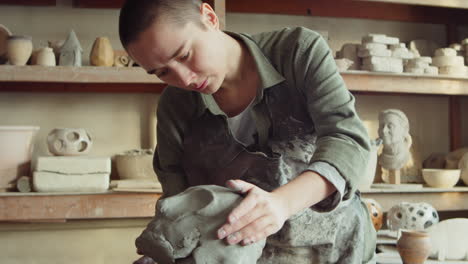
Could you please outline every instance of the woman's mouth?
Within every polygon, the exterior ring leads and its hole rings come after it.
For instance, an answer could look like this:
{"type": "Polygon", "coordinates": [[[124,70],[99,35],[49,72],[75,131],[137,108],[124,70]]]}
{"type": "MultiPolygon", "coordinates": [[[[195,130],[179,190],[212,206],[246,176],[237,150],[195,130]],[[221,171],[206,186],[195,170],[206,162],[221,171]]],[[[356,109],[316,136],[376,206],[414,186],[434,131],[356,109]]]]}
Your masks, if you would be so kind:
{"type": "Polygon", "coordinates": [[[202,89],[206,88],[208,79],[205,80],[205,81],[198,85],[195,89],[199,91],[204,90],[202,89]]]}

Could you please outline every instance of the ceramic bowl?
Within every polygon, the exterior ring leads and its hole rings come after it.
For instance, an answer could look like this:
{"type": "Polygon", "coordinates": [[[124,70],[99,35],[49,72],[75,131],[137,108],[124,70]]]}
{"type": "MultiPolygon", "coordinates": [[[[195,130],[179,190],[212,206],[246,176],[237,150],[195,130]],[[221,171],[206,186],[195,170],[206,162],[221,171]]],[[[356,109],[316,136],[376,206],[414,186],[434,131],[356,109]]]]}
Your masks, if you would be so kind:
{"type": "Polygon", "coordinates": [[[422,172],[424,181],[431,187],[440,188],[451,188],[456,185],[460,178],[460,174],[461,170],[457,169],[423,169],[422,172]]]}

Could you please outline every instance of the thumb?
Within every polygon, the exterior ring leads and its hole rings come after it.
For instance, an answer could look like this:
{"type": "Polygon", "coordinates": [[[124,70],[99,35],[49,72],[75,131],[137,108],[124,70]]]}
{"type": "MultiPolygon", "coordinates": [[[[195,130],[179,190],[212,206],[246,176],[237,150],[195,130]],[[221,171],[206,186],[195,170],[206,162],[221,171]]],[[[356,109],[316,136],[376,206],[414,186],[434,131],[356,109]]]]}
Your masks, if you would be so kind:
{"type": "Polygon", "coordinates": [[[237,179],[235,180],[229,180],[226,182],[226,186],[232,190],[239,193],[246,193],[250,191],[251,189],[255,187],[255,185],[249,183],[242,180],[237,179]]]}

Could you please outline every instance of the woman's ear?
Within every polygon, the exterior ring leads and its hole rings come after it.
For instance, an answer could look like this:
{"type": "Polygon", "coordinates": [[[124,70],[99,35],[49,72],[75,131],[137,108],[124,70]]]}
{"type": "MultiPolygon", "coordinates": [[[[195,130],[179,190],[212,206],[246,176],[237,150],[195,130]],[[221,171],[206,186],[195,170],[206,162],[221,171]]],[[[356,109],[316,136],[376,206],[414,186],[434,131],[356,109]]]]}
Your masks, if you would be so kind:
{"type": "Polygon", "coordinates": [[[203,3],[200,7],[200,11],[202,22],[203,24],[209,28],[216,29],[216,30],[219,29],[219,20],[216,14],[213,9],[209,4],[205,3],[203,3]]]}

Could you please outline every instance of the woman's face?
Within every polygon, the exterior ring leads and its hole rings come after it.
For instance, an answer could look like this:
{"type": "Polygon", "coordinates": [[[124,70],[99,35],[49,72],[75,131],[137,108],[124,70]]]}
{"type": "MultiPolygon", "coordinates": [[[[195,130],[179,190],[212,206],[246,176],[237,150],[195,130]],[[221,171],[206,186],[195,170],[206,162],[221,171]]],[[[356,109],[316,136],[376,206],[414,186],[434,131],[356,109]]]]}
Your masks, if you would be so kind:
{"type": "Polygon", "coordinates": [[[223,82],[227,71],[227,53],[222,42],[222,33],[219,29],[217,17],[209,6],[203,5],[200,10],[200,14],[204,27],[190,21],[186,25],[182,26],[169,22],[162,17],[146,30],[140,34],[138,39],[130,43],[127,48],[129,55],[142,67],[150,74],[154,74],[167,84],[184,89],[209,94],[215,93],[219,88],[223,82]]]}
{"type": "Polygon", "coordinates": [[[401,123],[401,119],[396,115],[391,113],[386,115],[380,120],[379,129],[379,136],[383,141],[384,145],[389,145],[397,143],[404,141],[405,137],[407,133],[401,123]]]}

